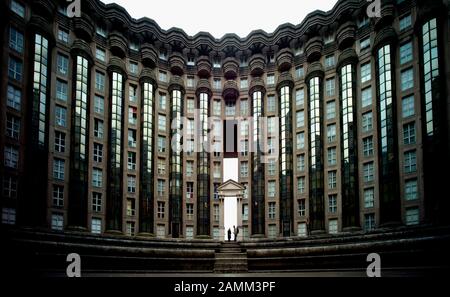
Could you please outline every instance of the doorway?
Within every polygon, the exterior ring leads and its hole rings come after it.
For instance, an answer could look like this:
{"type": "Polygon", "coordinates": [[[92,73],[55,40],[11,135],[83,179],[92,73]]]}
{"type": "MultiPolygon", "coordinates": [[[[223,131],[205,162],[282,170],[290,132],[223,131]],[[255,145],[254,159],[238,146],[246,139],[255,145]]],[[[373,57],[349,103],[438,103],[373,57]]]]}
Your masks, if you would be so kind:
{"type": "MultiPolygon", "coordinates": [[[[241,184],[238,183],[238,158],[225,158],[224,161],[223,184],[218,188],[220,200],[219,208],[220,210],[220,222],[221,238],[226,241],[228,240],[228,230],[230,229],[232,233],[231,240],[234,240],[233,226],[242,230],[242,200],[244,188],[241,184]]],[[[239,232],[237,239],[239,241],[242,236],[242,232],[239,232]]]]}

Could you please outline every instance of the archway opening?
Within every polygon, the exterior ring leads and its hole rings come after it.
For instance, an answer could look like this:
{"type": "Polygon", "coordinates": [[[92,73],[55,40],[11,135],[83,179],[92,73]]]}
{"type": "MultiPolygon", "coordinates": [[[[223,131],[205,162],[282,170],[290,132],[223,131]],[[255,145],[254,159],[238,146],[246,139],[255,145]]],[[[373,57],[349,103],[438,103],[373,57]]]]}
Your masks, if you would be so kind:
{"type": "MultiPolygon", "coordinates": [[[[234,226],[238,227],[237,220],[237,197],[225,197],[224,200],[224,240],[228,240],[228,235],[227,233],[230,228],[232,234],[231,239],[234,240],[233,227],[234,226]]],[[[223,182],[227,181],[227,180],[231,179],[238,182],[238,158],[224,158],[223,175],[223,182]]]]}

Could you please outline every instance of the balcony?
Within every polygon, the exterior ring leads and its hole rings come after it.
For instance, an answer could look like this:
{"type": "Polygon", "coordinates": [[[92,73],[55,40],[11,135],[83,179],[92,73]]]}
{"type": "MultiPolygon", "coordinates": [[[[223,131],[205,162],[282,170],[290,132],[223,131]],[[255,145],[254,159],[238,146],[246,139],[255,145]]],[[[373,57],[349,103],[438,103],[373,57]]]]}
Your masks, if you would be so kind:
{"type": "Polygon", "coordinates": [[[306,44],[305,51],[306,51],[307,61],[310,63],[319,60],[322,54],[323,42],[321,37],[316,36],[309,40],[306,44]]]}
{"type": "Polygon", "coordinates": [[[276,62],[277,64],[278,70],[281,72],[287,71],[292,67],[293,59],[293,54],[291,49],[289,48],[283,48],[285,49],[281,49],[277,54],[276,62]]]}
{"type": "Polygon", "coordinates": [[[183,78],[180,76],[176,75],[172,75],[169,82],[169,88],[168,86],[169,92],[172,92],[174,90],[179,90],[183,92],[184,92],[185,87],[183,78]]]}
{"type": "Polygon", "coordinates": [[[318,76],[322,78],[324,77],[324,72],[322,64],[321,65],[320,61],[318,61],[311,63],[308,67],[307,72],[305,77],[305,81],[308,82],[310,78],[318,76]]]}
{"type": "Polygon", "coordinates": [[[154,68],[156,67],[157,55],[156,51],[153,45],[152,45],[148,43],[144,43],[141,48],[141,56],[142,64],[146,67],[154,68]]]}
{"type": "Polygon", "coordinates": [[[392,22],[395,16],[395,9],[394,4],[390,3],[384,3],[381,7],[381,16],[380,18],[376,18],[375,25],[375,29],[378,30],[386,26],[388,26],[393,23],[392,22]]]}
{"type": "Polygon", "coordinates": [[[235,80],[229,80],[225,82],[222,95],[224,99],[234,99],[238,98],[239,94],[239,89],[235,80]]]}
{"type": "Polygon", "coordinates": [[[172,54],[169,59],[170,69],[171,73],[175,75],[181,76],[184,74],[185,60],[181,53],[178,53],[176,52],[172,54]]]}
{"type": "Polygon", "coordinates": [[[277,90],[285,86],[290,86],[288,87],[293,88],[294,84],[294,81],[292,76],[290,72],[282,72],[278,78],[277,85],[277,90]]]}
{"type": "Polygon", "coordinates": [[[196,91],[197,96],[201,93],[208,93],[210,97],[212,93],[211,91],[211,87],[210,83],[208,79],[202,78],[203,79],[199,79],[197,84],[196,91]]]}
{"type": "Polygon", "coordinates": [[[261,76],[264,72],[265,64],[265,59],[264,55],[260,54],[254,54],[250,59],[249,64],[250,68],[250,72],[253,77],[261,76]]]}
{"type": "Polygon", "coordinates": [[[76,17],[72,18],[72,22],[75,34],[80,38],[86,40],[84,41],[90,42],[92,39],[94,31],[94,26],[92,21],[88,15],[84,13],[83,12],[80,18],[76,17]]]}
{"type": "Polygon", "coordinates": [[[140,76],[140,83],[148,82],[154,85],[155,89],[157,88],[157,82],[155,74],[153,70],[147,67],[146,67],[142,69],[140,76]]]}
{"type": "Polygon", "coordinates": [[[71,48],[71,52],[72,56],[75,56],[80,55],[88,59],[90,63],[93,63],[93,58],[92,51],[89,45],[86,41],[77,38],[74,41],[71,48]]]}
{"type": "Polygon", "coordinates": [[[358,56],[353,48],[346,48],[346,49],[342,51],[342,52],[339,56],[337,66],[338,70],[341,66],[348,64],[357,64],[359,59],[358,56]]]}
{"type": "Polygon", "coordinates": [[[344,49],[352,46],[355,40],[356,33],[356,27],[354,23],[354,22],[349,21],[341,25],[338,30],[336,38],[337,40],[339,49],[342,50],[344,49]]]}
{"type": "Polygon", "coordinates": [[[126,67],[123,60],[120,58],[116,56],[111,56],[108,65],[108,72],[117,72],[123,75],[124,76],[126,76],[126,67]]]}
{"type": "Polygon", "coordinates": [[[128,47],[127,45],[128,43],[126,39],[121,32],[115,31],[114,31],[109,34],[109,43],[110,49],[113,55],[115,55],[121,58],[125,58],[127,51],[128,53],[128,47]]]}
{"type": "Polygon", "coordinates": [[[200,56],[197,61],[197,73],[200,78],[209,78],[211,74],[211,64],[208,56],[200,56]]]}
{"type": "Polygon", "coordinates": [[[222,68],[223,68],[224,77],[228,80],[232,80],[236,78],[238,74],[239,67],[239,63],[238,62],[235,58],[231,57],[229,57],[224,60],[222,68]]]}
{"type": "Polygon", "coordinates": [[[250,95],[257,91],[261,91],[261,92],[265,93],[266,89],[265,88],[264,80],[260,77],[253,77],[253,78],[250,83],[249,93],[250,95]]]}

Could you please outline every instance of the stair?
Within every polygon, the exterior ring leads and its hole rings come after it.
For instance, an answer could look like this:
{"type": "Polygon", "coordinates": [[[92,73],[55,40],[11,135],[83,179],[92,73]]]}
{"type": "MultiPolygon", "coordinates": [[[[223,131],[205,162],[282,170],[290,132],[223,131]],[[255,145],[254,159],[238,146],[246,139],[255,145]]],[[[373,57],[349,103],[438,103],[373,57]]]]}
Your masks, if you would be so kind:
{"type": "Polygon", "coordinates": [[[247,273],[248,269],[247,252],[241,248],[239,243],[235,242],[223,242],[221,245],[220,251],[215,253],[215,258],[214,273],[247,273]]]}

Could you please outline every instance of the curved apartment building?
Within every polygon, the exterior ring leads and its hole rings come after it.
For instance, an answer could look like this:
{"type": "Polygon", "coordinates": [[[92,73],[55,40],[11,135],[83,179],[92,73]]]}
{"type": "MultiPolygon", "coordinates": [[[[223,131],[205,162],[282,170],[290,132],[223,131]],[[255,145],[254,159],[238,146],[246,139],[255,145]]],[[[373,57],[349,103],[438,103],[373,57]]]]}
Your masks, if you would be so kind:
{"type": "Polygon", "coordinates": [[[260,238],[308,237],[315,234],[365,232],[398,226],[448,224],[449,200],[446,196],[449,162],[450,27],[448,2],[413,0],[381,1],[379,17],[368,17],[367,6],[372,3],[362,0],[340,0],[329,12],[313,11],[298,25],[284,24],[272,33],[254,31],[244,38],[229,33],[218,40],[205,32],[190,37],[179,29],[162,30],[152,19],[132,19],[123,7],[94,0],[81,1],[81,16],[70,16],[66,9],[67,1],[47,0],[3,0],[0,11],[2,28],[0,103],[0,165],[2,225],[41,228],[50,231],[77,231],[96,234],[113,234],[148,237],[220,240],[222,233],[219,189],[223,182],[223,164],[225,158],[238,158],[239,182],[244,188],[241,209],[241,232],[243,241],[260,238]]]}

